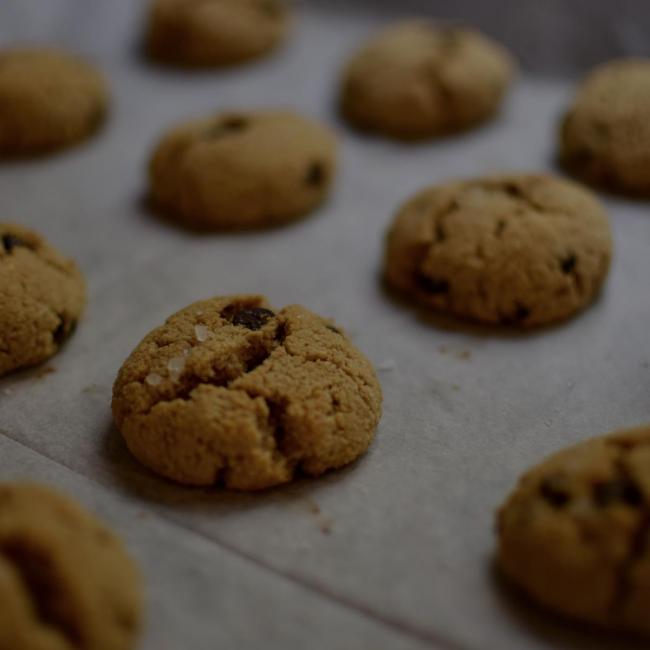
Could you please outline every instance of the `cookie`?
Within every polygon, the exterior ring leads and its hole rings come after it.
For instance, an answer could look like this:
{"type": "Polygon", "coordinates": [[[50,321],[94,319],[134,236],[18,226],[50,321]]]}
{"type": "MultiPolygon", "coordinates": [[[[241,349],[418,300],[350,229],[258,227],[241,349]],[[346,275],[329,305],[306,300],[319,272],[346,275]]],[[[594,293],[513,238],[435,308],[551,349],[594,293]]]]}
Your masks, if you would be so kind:
{"type": "Polygon", "coordinates": [[[447,26],[423,19],[398,23],[375,37],[353,56],[343,74],[340,103],[343,114],[352,124],[362,129],[401,139],[423,139],[463,130],[486,120],[496,113],[511,82],[515,66],[512,58],[504,48],[487,37],[471,29],[447,26]]]}
{"type": "Polygon", "coordinates": [[[313,476],[350,463],[363,454],[371,442],[380,417],[382,399],[380,386],[370,363],[337,326],[297,305],[274,310],[262,296],[231,296],[197,302],[175,314],[143,339],[120,369],[113,391],[113,416],[131,452],[148,468],[179,483],[197,486],[221,485],[236,490],[256,490],[287,483],[299,472],[313,476]]]}
{"type": "Polygon", "coordinates": [[[646,426],[586,441],[555,454],[525,474],[498,514],[499,564],[505,576],[538,603],[561,614],[584,621],[650,636],[650,556],[647,543],[650,530],[650,427],[646,426]]]}
{"type": "Polygon", "coordinates": [[[290,112],[266,111],[221,113],[209,118],[187,122],[169,131],[155,149],[150,162],[150,196],[157,210],[187,227],[202,229],[223,229],[273,226],[302,216],[323,202],[329,191],[336,169],[336,140],[329,130],[314,121],[290,112]]]}
{"type": "Polygon", "coordinates": [[[142,615],[139,577],[121,542],[102,524],[67,498],[43,486],[18,483],[0,483],[0,636],[0,647],[4,650],[133,650],[142,615]]]}
{"type": "Polygon", "coordinates": [[[145,47],[151,59],[168,64],[189,67],[216,67],[238,63],[262,56],[272,51],[284,38],[288,30],[289,20],[286,4],[281,0],[155,0],[151,5],[145,39],[145,47]]]}
{"type": "Polygon", "coordinates": [[[0,376],[17,369],[38,364],[53,356],[73,331],[85,304],[85,285],[82,275],[73,261],[65,258],[36,233],[16,225],[0,223],[0,376]]]}
{"type": "Polygon", "coordinates": [[[593,195],[574,183],[551,176],[518,174],[487,177],[430,187],[409,200],[399,211],[387,236],[385,256],[385,278],[391,287],[443,312],[487,323],[530,327],[565,319],[581,310],[595,298],[607,275],[611,256],[612,242],[607,216],[593,195]]]}
{"type": "Polygon", "coordinates": [[[581,85],[562,123],[560,135],[560,158],[565,167],[583,180],[608,189],[635,194],[650,195],[650,59],[638,59],[615,60],[595,69],[581,85]]]}
{"type": "Polygon", "coordinates": [[[29,49],[7,49],[0,51],[0,155],[6,157],[36,155],[66,148],[86,138],[97,129],[104,119],[107,109],[108,99],[106,87],[100,73],[84,61],[64,51],[55,49],[33,48],[29,49]]]}

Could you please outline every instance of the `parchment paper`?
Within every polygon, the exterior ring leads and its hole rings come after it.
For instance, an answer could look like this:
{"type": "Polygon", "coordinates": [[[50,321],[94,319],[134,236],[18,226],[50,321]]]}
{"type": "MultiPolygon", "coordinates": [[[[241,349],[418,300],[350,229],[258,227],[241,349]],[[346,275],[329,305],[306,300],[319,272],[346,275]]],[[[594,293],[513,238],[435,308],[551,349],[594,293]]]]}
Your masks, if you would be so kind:
{"type": "Polygon", "coordinates": [[[78,497],[122,534],[143,571],[148,593],[148,624],[140,647],[145,650],[188,650],[213,648],[469,648],[474,649],[621,648],[621,639],[594,634],[531,608],[499,583],[492,569],[494,512],[523,470],[557,448],[602,432],[650,420],[650,353],[649,338],[650,216],[647,204],[603,196],[611,215],[617,251],[603,298],[578,318],[559,327],[519,336],[429,318],[385,294],[378,280],[383,233],[398,203],[423,186],[450,178],[506,170],[552,169],[557,118],[571,96],[571,78],[598,60],[639,49],[638,30],[650,13],[641,3],[572,2],[518,3],[511,20],[503,2],[423,3],[428,12],[470,19],[510,43],[527,64],[499,120],[469,134],[422,145],[401,145],[356,135],[338,122],[333,106],[338,69],[349,52],[378,25],[417,3],[302,3],[288,47],[267,61],[219,73],[178,73],[152,68],[138,58],[136,44],[143,4],[127,0],[3,0],[0,6],[0,41],[58,42],[92,56],[106,72],[113,94],[112,116],[103,131],[88,144],[52,158],[0,166],[1,216],[38,229],[82,266],[89,283],[89,308],[72,340],[47,366],[0,380],[0,480],[19,477],[45,481],[78,497]],[[385,397],[384,415],[376,441],[365,458],[343,471],[255,496],[185,489],[155,477],[131,458],[110,421],[110,390],[118,367],[142,336],[176,310],[198,298],[238,292],[262,292],[277,306],[298,302],[339,321],[379,368],[385,397]],[[310,218],[282,229],[260,233],[196,236],[157,221],[143,207],[146,161],[159,133],[175,121],[223,107],[291,106],[334,124],[342,136],[341,171],[330,203],[310,218]],[[593,27],[593,40],[585,36],[585,21],[593,27]],[[566,69],[557,66],[566,51],[566,69]]]}

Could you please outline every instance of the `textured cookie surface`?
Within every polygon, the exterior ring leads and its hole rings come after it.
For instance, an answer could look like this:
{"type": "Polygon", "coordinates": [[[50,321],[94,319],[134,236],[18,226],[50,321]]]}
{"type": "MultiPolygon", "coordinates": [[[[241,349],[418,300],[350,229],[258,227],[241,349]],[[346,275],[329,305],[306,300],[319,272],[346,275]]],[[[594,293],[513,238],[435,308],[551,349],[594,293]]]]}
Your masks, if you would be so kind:
{"type": "Polygon", "coordinates": [[[188,122],[168,132],[154,151],[150,164],[150,195],[158,210],[186,226],[206,229],[265,227],[292,220],[310,211],[324,200],[329,190],[336,169],[336,142],[334,136],[324,127],[313,121],[289,112],[268,111],[251,113],[223,113],[210,118],[188,122]]]}
{"type": "Polygon", "coordinates": [[[64,148],[86,138],[102,123],[107,109],[107,92],[101,75],[89,65],[78,58],[63,51],[51,49],[12,49],[0,51],[0,156],[34,155],[64,148]]]}
{"type": "Polygon", "coordinates": [[[207,67],[232,64],[258,57],[274,49],[286,34],[289,21],[285,3],[281,0],[154,0],[150,10],[146,38],[146,47],[150,57],[165,63],[184,66],[207,67]]]}
{"type": "Polygon", "coordinates": [[[607,216],[592,194],[572,182],[544,175],[510,175],[457,182],[429,188],[408,201],[399,211],[386,239],[385,276],[389,285],[438,310],[484,322],[523,326],[532,326],[563,319],[575,313],[592,301],[606,277],[610,262],[612,242],[607,216]]]}
{"type": "Polygon", "coordinates": [[[650,428],[645,427],[590,440],[559,452],[525,474],[516,489],[500,510],[498,520],[499,548],[499,564],[506,576],[540,604],[577,619],[650,635],[650,555],[648,542],[650,531],[650,428]]]}
{"type": "Polygon", "coordinates": [[[395,25],[373,39],[354,56],[345,70],[341,92],[341,104],[344,115],[358,127],[405,139],[425,138],[461,130],[485,120],[496,112],[513,76],[514,64],[508,53],[499,45],[477,32],[468,29],[444,26],[425,20],[411,20],[395,25]]]}
{"type": "Polygon", "coordinates": [[[0,487],[0,631],[0,649],[5,650],[133,650],[140,620],[141,602],[139,577],[121,542],[99,522],[68,499],[44,487],[30,484],[2,483],[0,487]]]}
{"type": "Polygon", "coordinates": [[[85,283],[74,262],[63,257],[37,234],[20,226],[0,223],[0,376],[14,370],[40,363],[53,355],[72,332],[82,312],[85,302],[85,283]]]}
{"type": "Polygon", "coordinates": [[[247,490],[260,489],[290,481],[298,470],[313,476],[353,461],[368,448],[380,416],[381,390],[371,365],[336,326],[297,305],[275,310],[260,296],[233,296],[198,302],[171,316],[164,325],[146,336],[122,366],[114,386],[113,411],[115,421],[133,454],[143,463],[163,476],[188,485],[224,484],[228,488],[247,490]]]}
{"type": "Polygon", "coordinates": [[[565,166],[582,178],[592,183],[614,190],[648,195],[650,191],[650,59],[625,59],[612,62],[599,67],[592,72],[581,85],[563,122],[560,137],[560,156],[565,166]]]}

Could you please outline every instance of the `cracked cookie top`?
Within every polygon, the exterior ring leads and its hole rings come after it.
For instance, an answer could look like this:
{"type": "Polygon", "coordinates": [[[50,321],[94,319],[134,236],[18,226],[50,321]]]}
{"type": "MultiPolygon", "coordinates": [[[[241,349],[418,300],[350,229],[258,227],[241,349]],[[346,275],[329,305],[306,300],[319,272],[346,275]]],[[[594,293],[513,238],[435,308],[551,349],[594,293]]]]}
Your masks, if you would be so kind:
{"type": "Polygon", "coordinates": [[[131,650],[140,627],[141,601],[139,577],[120,540],[98,521],[67,498],[43,486],[17,483],[1,483],[0,489],[0,645],[3,649],[20,650],[131,650]]]}
{"type": "Polygon", "coordinates": [[[385,277],[390,285],[439,310],[484,322],[527,327],[561,320],[573,315],[592,301],[603,284],[609,268],[612,244],[608,218],[595,197],[577,184],[547,175],[505,175],[451,183],[426,189],[407,202],[399,211],[387,236],[385,259],[385,277]]]}
{"type": "Polygon", "coordinates": [[[381,389],[371,364],[332,323],[295,304],[276,311],[261,296],[230,296],[197,302],[171,316],[166,323],[146,336],[121,367],[112,392],[114,419],[132,453],[152,470],[178,482],[191,485],[218,485],[241,490],[261,489],[290,481],[298,471],[312,476],[349,463],[365,452],[372,439],[381,414],[381,389]]]}
{"type": "Polygon", "coordinates": [[[40,363],[53,355],[73,331],[85,305],[85,285],[82,275],[73,261],[65,258],[54,249],[40,236],[34,232],[17,225],[0,223],[0,376],[14,370],[40,363]]]}
{"type": "Polygon", "coordinates": [[[650,59],[631,58],[612,61],[598,67],[590,73],[577,90],[576,95],[562,123],[560,131],[560,158],[566,167],[586,181],[615,190],[644,195],[650,194],[650,94],[650,59]]]}
{"type": "Polygon", "coordinates": [[[347,119],[360,128],[404,139],[417,139],[458,131],[485,120],[496,112],[511,81],[515,67],[512,58],[503,47],[476,31],[422,19],[398,23],[376,36],[352,57],[344,73],[341,91],[341,108],[347,119]]]}
{"type": "Polygon", "coordinates": [[[108,103],[108,92],[101,74],[88,63],[65,51],[51,48],[13,48],[0,51],[0,156],[16,156],[41,154],[69,146],[85,138],[97,129],[104,119],[108,103]]]}
{"type": "Polygon", "coordinates": [[[149,166],[150,196],[154,205],[161,213],[183,225],[198,229],[217,229],[267,227],[290,221],[306,214],[323,202],[328,194],[335,175],[337,162],[337,141],[328,128],[313,120],[290,111],[263,110],[255,111],[222,112],[206,118],[189,121],[172,128],[163,136],[153,152],[149,166]]]}
{"type": "Polygon", "coordinates": [[[513,493],[501,508],[498,515],[499,564],[506,575],[536,601],[563,614],[594,623],[649,635],[648,596],[650,589],[650,428],[646,427],[614,433],[587,441],[560,451],[526,473],[513,493]]]}
{"type": "Polygon", "coordinates": [[[145,43],[148,54],[153,59],[167,64],[191,67],[215,67],[237,63],[261,56],[273,50],[285,37],[290,21],[286,3],[282,0],[153,0],[149,14],[145,43]]]}

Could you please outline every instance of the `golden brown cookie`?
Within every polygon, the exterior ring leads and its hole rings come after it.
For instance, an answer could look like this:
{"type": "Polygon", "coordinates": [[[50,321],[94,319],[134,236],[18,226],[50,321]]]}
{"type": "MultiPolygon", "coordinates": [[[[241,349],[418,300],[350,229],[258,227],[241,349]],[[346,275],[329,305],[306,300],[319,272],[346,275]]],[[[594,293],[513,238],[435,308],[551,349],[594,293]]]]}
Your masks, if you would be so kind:
{"type": "Polygon", "coordinates": [[[288,482],[300,471],[312,476],[350,463],[365,452],[373,437],[381,412],[381,390],[372,366],[340,329],[328,321],[297,305],[273,310],[262,296],[231,296],[197,302],[171,316],[164,325],[147,335],[124,363],[113,386],[113,418],[131,451],[141,462],[159,474],[188,485],[222,484],[231,489],[256,490],[288,482]]]}
{"type": "Polygon", "coordinates": [[[650,531],[650,427],[646,426],[589,440],[560,451],[526,473],[513,493],[501,508],[498,516],[499,564],[506,576],[538,603],[567,616],[604,626],[650,635],[650,556],[648,542],[650,531]]]}
{"type": "Polygon", "coordinates": [[[360,128],[403,139],[421,139],[462,130],[484,121],[495,114],[512,79],[515,66],[511,57],[505,49],[485,36],[471,29],[449,26],[422,19],[398,23],[375,37],[353,56],[344,73],[341,94],[342,112],[350,122],[360,128]]]}
{"type": "Polygon", "coordinates": [[[65,258],[36,233],[17,225],[0,223],[0,376],[14,370],[40,363],[55,354],[63,343],[73,331],[85,305],[85,285],[82,275],[73,261],[65,258]]]}
{"type": "Polygon", "coordinates": [[[281,111],[221,113],[209,118],[191,121],[174,128],[163,137],[153,153],[149,168],[151,199],[159,211],[187,227],[207,229],[266,227],[292,220],[312,210],[326,199],[336,170],[336,139],[330,131],[316,122],[293,113],[281,111]]]}
{"type": "Polygon", "coordinates": [[[289,19],[286,4],[281,0],[154,0],[150,9],[146,37],[146,49],[151,58],[168,64],[191,67],[215,67],[238,63],[267,54],[275,48],[284,38],[288,29],[289,19]]]}
{"type": "Polygon", "coordinates": [[[0,50],[0,156],[8,157],[41,154],[68,147],[86,138],[97,129],[105,117],[108,101],[107,92],[103,79],[98,71],[77,57],[57,49],[36,48],[26,49],[19,48],[0,50]]]}
{"type": "Polygon", "coordinates": [[[412,198],[399,211],[387,236],[385,259],[385,277],[389,285],[433,308],[458,316],[485,322],[528,327],[568,318],[589,304],[597,294],[607,275],[611,256],[612,243],[608,219],[603,209],[591,193],[574,183],[551,176],[517,174],[481,178],[431,187],[412,198]]]}
{"type": "Polygon", "coordinates": [[[0,488],[0,633],[0,649],[5,650],[133,650],[141,616],[141,599],[139,577],[120,540],[93,517],[68,499],[47,488],[33,484],[1,483],[0,488]]]}
{"type": "Polygon", "coordinates": [[[560,156],[563,163],[569,170],[588,182],[614,190],[636,194],[650,194],[650,59],[637,59],[614,60],[593,70],[580,87],[563,121],[560,136],[560,156]]]}

